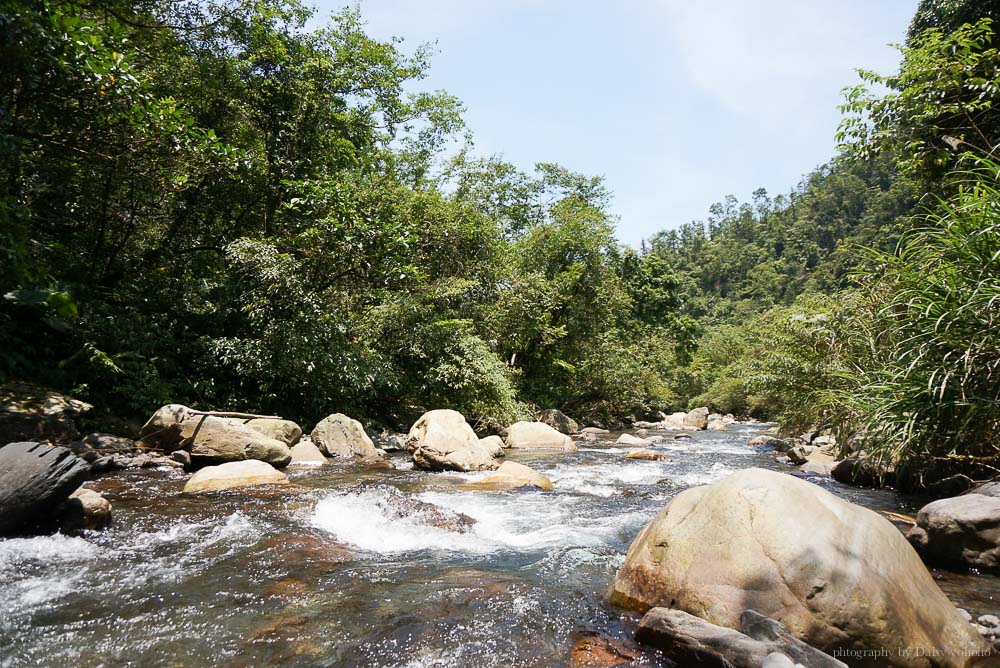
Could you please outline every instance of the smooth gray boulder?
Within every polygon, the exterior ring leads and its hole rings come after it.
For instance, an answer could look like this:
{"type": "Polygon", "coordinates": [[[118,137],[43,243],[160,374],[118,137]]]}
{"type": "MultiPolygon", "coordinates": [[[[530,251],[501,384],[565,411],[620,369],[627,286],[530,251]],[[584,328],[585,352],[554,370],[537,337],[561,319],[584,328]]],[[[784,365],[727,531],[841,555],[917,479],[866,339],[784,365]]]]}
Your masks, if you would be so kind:
{"type": "Polygon", "coordinates": [[[759,668],[765,665],[799,665],[805,668],[848,668],[846,664],[792,636],[781,624],[752,610],[745,611],[740,617],[741,631],[716,625],[681,610],[657,607],[648,611],[640,622],[635,638],[641,643],[656,647],[681,665],[713,666],[720,668],[759,668]],[[783,662],[774,658],[775,653],[789,661],[783,662]]]}
{"type": "Polygon", "coordinates": [[[934,501],[919,509],[915,523],[907,535],[908,539],[927,560],[940,564],[1000,572],[1000,498],[973,493],[934,501]]]}
{"type": "Polygon", "coordinates": [[[35,530],[51,521],[62,503],[90,476],[90,466],[67,449],[33,442],[9,443],[0,449],[0,536],[35,530]]]}

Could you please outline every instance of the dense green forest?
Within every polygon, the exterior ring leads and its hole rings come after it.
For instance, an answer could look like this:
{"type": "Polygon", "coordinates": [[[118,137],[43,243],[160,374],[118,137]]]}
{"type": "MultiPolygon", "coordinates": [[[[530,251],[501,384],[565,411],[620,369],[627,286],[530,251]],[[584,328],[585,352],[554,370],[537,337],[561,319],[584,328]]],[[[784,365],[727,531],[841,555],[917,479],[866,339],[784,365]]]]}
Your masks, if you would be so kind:
{"type": "Polygon", "coordinates": [[[1000,132],[1000,60],[992,37],[997,3],[924,0],[910,27],[899,71],[885,76],[861,70],[861,83],[845,90],[840,154],[784,195],[756,192],[749,203],[726,198],[704,220],[659,233],[635,250],[617,242],[610,195],[602,181],[544,161],[530,175],[497,158],[476,156],[459,101],[442,91],[419,91],[431,53],[369,38],[357,10],[346,10],[318,29],[314,12],[292,0],[70,3],[53,0],[10,0],[0,12],[0,382],[24,379],[69,390],[101,407],[107,421],[142,416],[165,402],[261,411],[305,420],[339,410],[389,426],[403,425],[423,408],[456,407],[486,430],[552,406],[585,420],[617,422],[692,406],[779,420],[789,430],[830,423],[848,443],[891,463],[915,481],[957,470],[995,471],[1000,423],[1000,339],[991,331],[1000,293],[1000,214],[995,150],[1000,132]]]}

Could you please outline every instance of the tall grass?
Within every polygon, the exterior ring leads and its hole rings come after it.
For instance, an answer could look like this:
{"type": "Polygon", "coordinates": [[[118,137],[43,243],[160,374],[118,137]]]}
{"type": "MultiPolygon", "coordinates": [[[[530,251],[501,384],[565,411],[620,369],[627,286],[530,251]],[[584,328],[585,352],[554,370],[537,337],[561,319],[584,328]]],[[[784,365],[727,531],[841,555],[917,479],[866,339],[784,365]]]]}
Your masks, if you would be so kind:
{"type": "Polygon", "coordinates": [[[959,471],[981,479],[1000,475],[1000,240],[1000,165],[985,161],[962,175],[962,184],[950,199],[939,203],[921,226],[905,237],[894,254],[868,252],[867,268],[858,275],[860,305],[856,321],[857,357],[851,367],[854,380],[841,395],[845,417],[863,431],[866,452],[896,468],[898,481],[913,487],[959,471]]]}

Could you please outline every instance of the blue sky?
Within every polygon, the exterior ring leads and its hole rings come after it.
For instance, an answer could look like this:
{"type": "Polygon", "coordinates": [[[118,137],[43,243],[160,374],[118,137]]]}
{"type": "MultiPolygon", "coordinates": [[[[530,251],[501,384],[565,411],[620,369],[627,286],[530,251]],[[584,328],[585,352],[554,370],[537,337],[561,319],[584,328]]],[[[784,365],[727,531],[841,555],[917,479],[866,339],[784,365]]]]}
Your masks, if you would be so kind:
{"type": "MultiPolygon", "coordinates": [[[[662,229],[705,217],[711,204],[730,194],[747,200],[755,188],[764,187],[772,194],[790,190],[804,173],[833,157],[841,87],[857,82],[856,67],[892,72],[898,63],[898,52],[886,44],[901,42],[918,0],[554,0],[359,0],[370,33],[378,38],[403,37],[405,49],[433,41],[438,52],[421,87],[446,90],[462,100],[478,154],[498,154],[527,171],[538,161],[554,161],[581,173],[604,176],[613,193],[619,240],[634,245],[662,229]]],[[[325,14],[344,5],[336,0],[323,0],[317,4],[325,14]]]]}

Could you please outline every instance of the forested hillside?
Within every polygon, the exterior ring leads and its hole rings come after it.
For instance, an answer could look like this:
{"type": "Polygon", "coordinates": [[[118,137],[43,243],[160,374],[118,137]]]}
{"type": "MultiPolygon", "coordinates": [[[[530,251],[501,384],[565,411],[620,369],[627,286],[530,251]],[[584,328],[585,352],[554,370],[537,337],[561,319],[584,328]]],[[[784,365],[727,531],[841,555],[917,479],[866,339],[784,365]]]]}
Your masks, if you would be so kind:
{"type": "Polygon", "coordinates": [[[464,127],[460,100],[420,87],[431,53],[370,38],[357,11],[347,9],[327,23],[293,0],[217,3],[104,2],[84,5],[48,0],[11,0],[0,11],[0,381],[28,380],[72,391],[104,409],[106,420],[143,416],[165,402],[271,412],[305,420],[340,410],[384,424],[405,425],[424,408],[455,407],[488,429],[552,406],[593,421],[621,421],[692,406],[778,419],[789,429],[829,423],[895,461],[993,467],[1000,389],[993,371],[1000,358],[992,329],[998,285],[995,197],[1000,57],[993,45],[994,3],[925,0],[913,21],[899,71],[885,76],[862,70],[860,85],[845,90],[840,154],[783,195],[756,192],[749,203],[727,197],[701,222],[662,221],[666,229],[635,250],[617,242],[611,195],[600,180],[545,161],[530,175],[497,158],[477,155],[464,127]]]}

